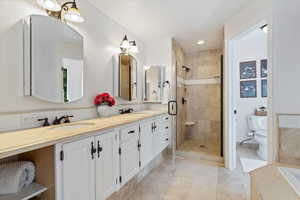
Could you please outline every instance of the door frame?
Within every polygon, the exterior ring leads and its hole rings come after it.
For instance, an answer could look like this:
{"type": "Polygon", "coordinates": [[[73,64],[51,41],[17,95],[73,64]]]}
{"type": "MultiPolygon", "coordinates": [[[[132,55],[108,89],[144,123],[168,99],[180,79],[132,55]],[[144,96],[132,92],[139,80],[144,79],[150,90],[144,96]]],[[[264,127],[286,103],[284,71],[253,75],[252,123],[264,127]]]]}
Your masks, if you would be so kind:
{"type": "Polygon", "coordinates": [[[273,62],[272,51],[273,42],[272,37],[272,20],[271,16],[266,18],[255,22],[249,25],[229,38],[225,38],[225,51],[224,70],[223,74],[224,78],[224,92],[223,96],[224,100],[223,104],[224,108],[224,123],[223,127],[224,135],[224,154],[225,166],[227,169],[234,170],[236,167],[236,135],[234,129],[236,128],[234,123],[235,117],[234,110],[236,106],[235,104],[234,87],[234,78],[235,74],[234,65],[235,61],[234,54],[234,45],[235,41],[247,33],[252,30],[260,27],[264,24],[268,24],[268,91],[268,164],[274,163],[277,159],[277,147],[278,142],[276,124],[276,117],[273,111],[273,94],[272,71],[273,62]]]}

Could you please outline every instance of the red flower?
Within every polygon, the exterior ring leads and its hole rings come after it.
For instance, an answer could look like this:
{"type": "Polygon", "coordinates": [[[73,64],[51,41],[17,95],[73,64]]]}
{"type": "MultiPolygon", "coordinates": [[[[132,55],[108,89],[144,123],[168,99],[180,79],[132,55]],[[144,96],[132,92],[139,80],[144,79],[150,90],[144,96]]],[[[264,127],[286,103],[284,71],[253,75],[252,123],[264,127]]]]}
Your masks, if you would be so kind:
{"type": "Polygon", "coordinates": [[[97,106],[99,106],[103,104],[106,104],[110,106],[114,106],[116,103],[115,99],[108,93],[103,93],[98,95],[97,95],[94,100],[94,104],[97,106]]]}

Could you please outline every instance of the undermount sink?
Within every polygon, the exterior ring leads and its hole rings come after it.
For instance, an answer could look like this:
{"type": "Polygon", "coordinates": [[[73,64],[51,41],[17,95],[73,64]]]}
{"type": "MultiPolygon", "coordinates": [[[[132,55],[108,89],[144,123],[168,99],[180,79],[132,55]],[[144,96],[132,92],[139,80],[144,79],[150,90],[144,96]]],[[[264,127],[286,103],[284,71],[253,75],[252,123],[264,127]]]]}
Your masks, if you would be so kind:
{"type": "Polygon", "coordinates": [[[95,125],[94,123],[79,123],[77,124],[67,124],[55,127],[51,127],[50,130],[70,130],[83,128],[95,125]]]}

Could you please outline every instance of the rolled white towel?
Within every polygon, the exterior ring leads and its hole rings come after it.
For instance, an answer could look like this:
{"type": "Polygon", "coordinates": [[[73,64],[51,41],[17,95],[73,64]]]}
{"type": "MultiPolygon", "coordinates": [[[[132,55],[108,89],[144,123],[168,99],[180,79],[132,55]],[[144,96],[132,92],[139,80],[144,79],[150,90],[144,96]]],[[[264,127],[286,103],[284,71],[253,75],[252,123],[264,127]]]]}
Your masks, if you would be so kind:
{"type": "Polygon", "coordinates": [[[0,165],[0,195],[7,194],[16,193],[20,191],[23,187],[32,183],[35,177],[35,167],[33,163],[28,161],[18,161],[16,162],[6,163],[0,165]]]}

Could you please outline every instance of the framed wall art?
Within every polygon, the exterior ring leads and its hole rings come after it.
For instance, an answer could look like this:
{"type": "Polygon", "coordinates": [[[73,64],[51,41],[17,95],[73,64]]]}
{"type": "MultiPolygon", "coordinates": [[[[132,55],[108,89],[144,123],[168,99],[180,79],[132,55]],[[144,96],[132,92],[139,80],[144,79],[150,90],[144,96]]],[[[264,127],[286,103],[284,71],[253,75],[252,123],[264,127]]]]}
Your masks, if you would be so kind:
{"type": "Polygon", "coordinates": [[[266,78],[268,74],[268,60],[266,59],[262,60],[261,61],[261,78],[266,78]]]}
{"type": "Polygon", "coordinates": [[[252,79],[256,78],[256,61],[250,61],[246,62],[240,62],[240,79],[252,79]]]}
{"type": "Polygon", "coordinates": [[[257,96],[257,84],[256,80],[251,80],[249,81],[240,81],[240,98],[256,98],[257,96]]]}
{"type": "Polygon", "coordinates": [[[267,93],[268,90],[267,81],[266,79],[262,80],[261,81],[261,96],[263,97],[267,97],[268,96],[267,93]]]}

